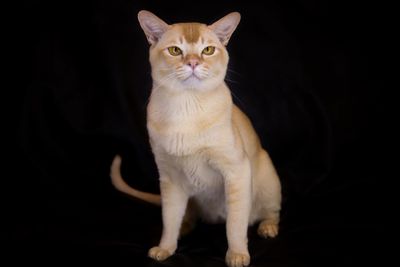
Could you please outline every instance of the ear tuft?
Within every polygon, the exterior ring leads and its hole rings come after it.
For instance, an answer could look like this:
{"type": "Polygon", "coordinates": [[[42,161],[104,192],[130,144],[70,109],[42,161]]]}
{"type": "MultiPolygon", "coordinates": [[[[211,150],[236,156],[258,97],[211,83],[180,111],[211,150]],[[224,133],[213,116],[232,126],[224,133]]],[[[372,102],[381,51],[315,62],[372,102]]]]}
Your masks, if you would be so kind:
{"type": "Polygon", "coordinates": [[[146,35],[147,38],[150,44],[155,44],[162,36],[167,30],[169,26],[169,25],[152,13],[148,11],[144,10],[141,10],[138,14],[138,19],[141,27],[146,35]]]}
{"type": "Polygon", "coordinates": [[[228,43],[231,36],[235,30],[240,21],[241,18],[240,13],[236,12],[232,12],[214,23],[213,24],[208,26],[218,37],[222,44],[226,46],[228,43]]]}

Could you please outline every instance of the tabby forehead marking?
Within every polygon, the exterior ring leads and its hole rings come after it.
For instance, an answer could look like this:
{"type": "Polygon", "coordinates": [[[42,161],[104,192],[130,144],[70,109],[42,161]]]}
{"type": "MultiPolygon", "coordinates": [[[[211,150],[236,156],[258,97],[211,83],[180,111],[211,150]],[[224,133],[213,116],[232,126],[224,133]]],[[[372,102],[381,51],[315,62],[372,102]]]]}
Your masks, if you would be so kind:
{"type": "Polygon", "coordinates": [[[197,43],[199,39],[201,34],[200,29],[202,25],[201,23],[183,23],[181,24],[182,28],[182,32],[184,37],[187,42],[192,43],[197,43]]]}

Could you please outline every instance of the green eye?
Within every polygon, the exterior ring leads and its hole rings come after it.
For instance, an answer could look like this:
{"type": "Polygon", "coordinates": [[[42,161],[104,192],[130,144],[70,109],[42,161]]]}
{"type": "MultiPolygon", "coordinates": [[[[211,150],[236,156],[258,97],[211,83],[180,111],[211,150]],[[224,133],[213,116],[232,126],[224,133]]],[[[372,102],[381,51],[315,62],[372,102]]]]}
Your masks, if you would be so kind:
{"type": "Polygon", "coordinates": [[[176,46],[171,46],[173,47],[168,47],[168,49],[169,53],[173,56],[177,56],[182,54],[182,50],[176,46]]]}
{"type": "Polygon", "coordinates": [[[205,48],[204,48],[202,52],[202,53],[206,55],[210,55],[214,54],[215,50],[215,47],[213,46],[209,46],[205,48]]]}

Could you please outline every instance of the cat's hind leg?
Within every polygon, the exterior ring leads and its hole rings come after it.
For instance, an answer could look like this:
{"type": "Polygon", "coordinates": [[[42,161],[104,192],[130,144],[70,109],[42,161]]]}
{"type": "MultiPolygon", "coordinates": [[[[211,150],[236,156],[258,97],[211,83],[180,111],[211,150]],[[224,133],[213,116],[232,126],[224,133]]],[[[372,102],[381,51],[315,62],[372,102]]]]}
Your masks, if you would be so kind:
{"type": "Polygon", "coordinates": [[[267,153],[263,150],[258,159],[258,168],[256,168],[255,187],[253,188],[257,196],[255,205],[258,205],[258,217],[261,221],[258,227],[258,233],[261,237],[268,238],[272,238],[277,236],[279,231],[279,226],[281,203],[281,187],[279,178],[271,161],[267,153]]]}
{"type": "Polygon", "coordinates": [[[264,194],[260,204],[262,205],[260,211],[259,217],[261,221],[258,227],[258,233],[261,237],[266,238],[273,238],[277,236],[279,231],[280,211],[280,192],[277,191],[273,193],[270,190],[269,194],[264,194]]]}
{"type": "Polygon", "coordinates": [[[270,190],[268,194],[263,194],[262,200],[259,200],[262,206],[260,210],[259,218],[261,218],[261,221],[258,227],[258,233],[261,237],[266,238],[273,238],[277,236],[279,231],[280,211],[280,192],[277,188],[271,192],[270,190]]]}
{"type": "Polygon", "coordinates": [[[271,211],[260,223],[258,227],[258,235],[264,238],[273,238],[277,236],[279,231],[279,212],[273,212],[271,211]]]}

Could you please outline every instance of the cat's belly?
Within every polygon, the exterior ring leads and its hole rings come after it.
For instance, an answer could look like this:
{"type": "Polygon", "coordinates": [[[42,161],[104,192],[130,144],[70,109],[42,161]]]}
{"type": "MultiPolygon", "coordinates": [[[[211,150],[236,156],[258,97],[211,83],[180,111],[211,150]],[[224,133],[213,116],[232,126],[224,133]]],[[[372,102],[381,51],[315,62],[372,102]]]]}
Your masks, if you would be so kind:
{"type": "Polygon", "coordinates": [[[226,221],[226,215],[225,196],[224,191],[222,186],[221,190],[214,190],[217,192],[212,192],[212,195],[206,193],[194,195],[193,199],[199,216],[203,221],[210,223],[222,223],[226,221]]]}
{"type": "Polygon", "coordinates": [[[200,217],[205,221],[212,223],[224,222],[226,218],[224,183],[222,175],[216,170],[208,164],[207,160],[201,156],[197,155],[198,156],[191,156],[180,159],[179,162],[181,173],[180,179],[181,184],[194,201],[198,210],[200,217]]]}

